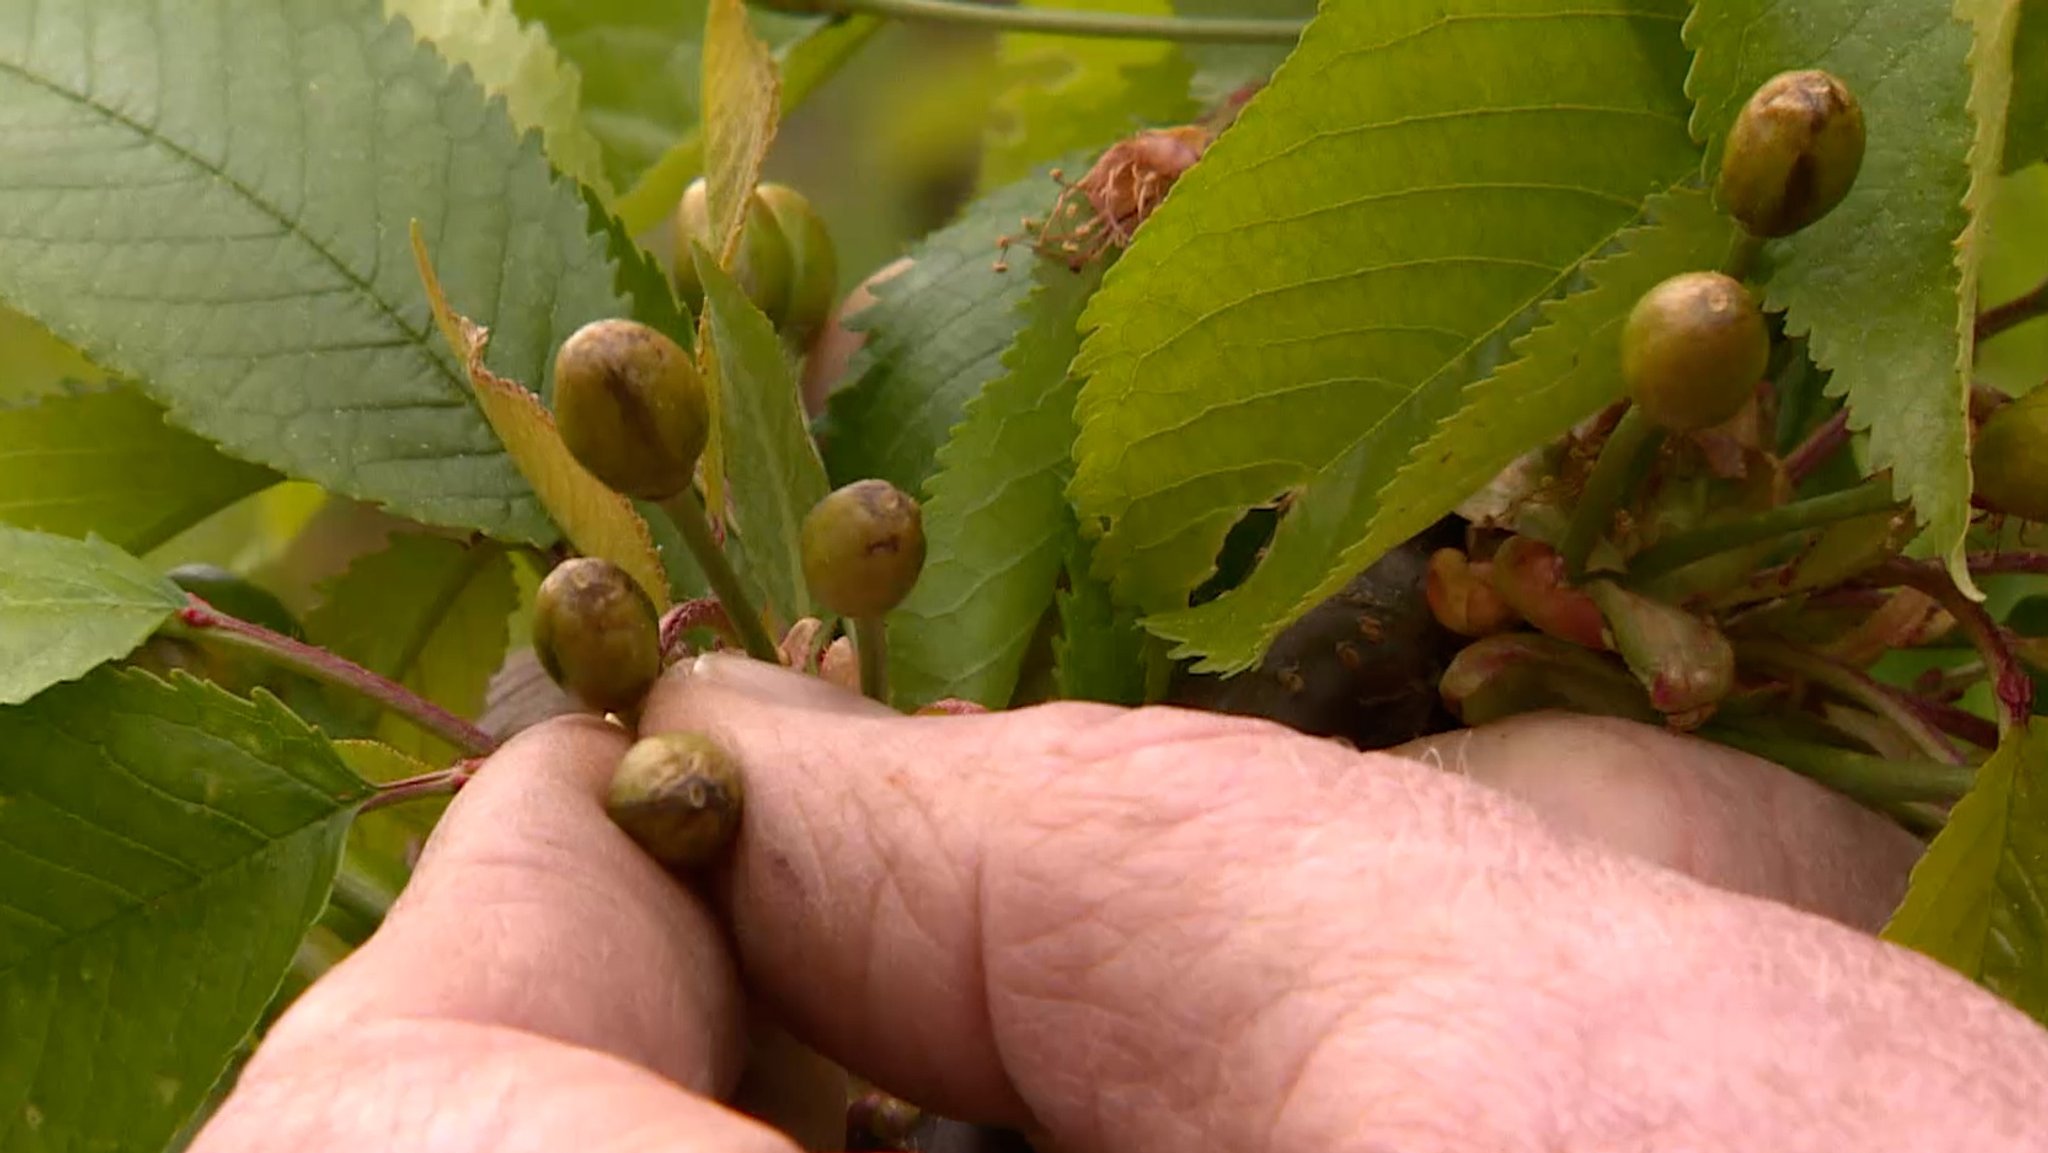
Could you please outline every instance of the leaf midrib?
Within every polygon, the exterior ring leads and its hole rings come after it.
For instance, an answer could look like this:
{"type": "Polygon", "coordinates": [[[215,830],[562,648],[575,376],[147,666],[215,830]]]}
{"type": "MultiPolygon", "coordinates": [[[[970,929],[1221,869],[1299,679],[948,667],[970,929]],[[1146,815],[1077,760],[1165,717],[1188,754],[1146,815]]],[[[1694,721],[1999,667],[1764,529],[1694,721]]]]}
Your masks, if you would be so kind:
{"type": "Polygon", "coordinates": [[[95,112],[180,161],[221,183],[252,207],[279,225],[285,234],[299,241],[365,297],[406,339],[406,344],[417,349],[464,402],[473,406],[465,381],[457,377],[449,366],[431,353],[424,329],[415,329],[376,291],[373,283],[360,274],[282,210],[221,167],[215,165],[169,137],[84,94],[64,88],[12,61],[0,61],[0,73],[12,75],[53,95],[95,112]]]}

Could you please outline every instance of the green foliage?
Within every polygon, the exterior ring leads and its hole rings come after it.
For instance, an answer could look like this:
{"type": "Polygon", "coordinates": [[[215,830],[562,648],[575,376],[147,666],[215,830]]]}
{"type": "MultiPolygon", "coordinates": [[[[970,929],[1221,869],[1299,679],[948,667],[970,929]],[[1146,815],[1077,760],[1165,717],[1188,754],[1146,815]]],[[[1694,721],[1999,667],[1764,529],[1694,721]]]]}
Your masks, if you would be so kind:
{"type": "MultiPolygon", "coordinates": [[[[1036,166],[1084,148],[1099,148],[1142,127],[1180,122],[1192,118],[1197,110],[1187,94],[1191,71],[1186,59],[1172,44],[1140,40],[1090,39],[1014,34],[1002,38],[997,64],[1011,79],[994,103],[1000,127],[992,132],[982,159],[982,185],[990,188],[1023,178],[1036,166]]],[[[1171,11],[1165,0],[1061,0],[1057,7],[1162,14],[1171,11]]]]}
{"type": "MultiPolygon", "coordinates": [[[[327,592],[326,599],[304,622],[310,641],[390,679],[458,715],[473,718],[480,714],[490,676],[499,668],[507,647],[507,621],[518,605],[510,558],[502,547],[489,542],[467,543],[435,536],[415,535],[396,537],[388,548],[359,559],[327,592]]],[[[380,719],[367,705],[359,711],[365,722],[375,724],[378,738],[415,759],[445,763],[452,753],[444,743],[391,716],[380,719]]]]}
{"type": "Polygon", "coordinates": [[[0,1048],[0,1146],[18,1150],[158,1149],[206,1097],[228,1056],[256,1023],[327,897],[351,809],[368,794],[318,734],[269,698],[248,702],[186,677],[167,683],[141,673],[104,671],[0,712],[0,1005],[7,1006],[0,1048]]]}
{"type": "Polygon", "coordinates": [[[1924,952],[1981,983],[2048,1025],[2048,721],[2036,720],[2030,730],[2009,733],[1997,754],[1980,769],[1977,784],[1952,810],[1947,824],[1914,870],[1905,900],[1883,933],[1886,939],[1924,952]]]}
{"type": "Polygon", "coordinates": [[[1062,631],[1054,643],[1055,680],[1060,698],[1134,706],[1147,700],[1147,638],[1134,611],[1114,603],[1108,584],[1091,575],[1091,550],[1086,540],[1075,537],[1065,562],[1066,588],[1060,591],[1055,602],[1062,631]]]}
{"type": "Polygon", "coordinates": [[[560,58],[540,28],[523,24],[507,0],[383,0],[386,13],[408,19],[419,37],[429,42],[453,64],[467,67],[487,92],[505,99],[509,116],[518,130],[540,132],[548,155],[558,169],[606,197],[611,191],[603,170],[600,144],[583,123],[580,106],[581,75],[560,58]]]}
{"type": "Polygon", "coordinates": [[[126,656],[187,601],[178,588],[133,557],[95,537],[81,540],[0,526],[0,706],[24,702],[51,685],[82,676],[101,663],[126,656]]]}
{"type": "MultiPolygon", "coordinates": [[[[1784,311],[1786,332],[1807,337],[1814,363],[1831,371],[1830,393],[1847,396],[1855,428],[1868,428],[1872,470],[1893,469],[1896,491],[1912,501],[1926,530],[1925,548],[1958,567],[1969,508],[1966,408],[1978,245],[1956,246],[1972,221],[1965,204],[1975,170],[1987,180],[1995,171],[1999,137],[1972,163],[1976,126],[1970,111],[1972,30],[1943,4],[1894,4],[1876,0],[1819,0],[1790,6],[1770,0],[1701,0],[1685,30],[1697,58],[1687,86],[1697,105],[1693,131],[1707,141],[1710,167],[1737,111],[1761,82],[1786,69],[1819,67],[1841,77],[1862,104],[1869,135],[1859,178],[1842,205],[1812,227],[1770,246],[1765,307],[1784,311]]],[[[2010,53],[1985,52],[1979,70],[2009,70],[2010,53]]],[[[2003,118],[2004,103],[1977,112],[2003,118]]]]}
{"type": "Polygon", "coordinates": [[[71,536],[97,533],[115,546],[138,554],[146,552],[230,504],[281,479],[270,470],[226,457],[207,441],[165,424],[163,409],[132,388],[115,387],[50,395],[32,405],[0,410],[0,522],[71,536]]]}
{"type": "Polygon", "coordinates": [[[2048,0],[2015,0],[2020,14],[2011,56],[2013,64],[2013,85],[2009,107],[2003,164],[2008,171],[2048,159],[2048,0]]]}
{"type": "Polygon", "coordinates": [[[143,0],[52,7],[32,0],[0,0],[0,299],[42,320],[102,365],[135,378],[185,427],[222,442],[233,453],[420,518],[537,542],[554,539],[553,527],[469,400],[459,367],[438,345],[407,250],[406,219],[422,220],[452,294],[498,333],[490,362],[507,377],[543,383],[552,347],[583,321],[620,311],[601,240],[588,236],[583,203],[481,93],[364,0],[200,0],[169,22],[143,0]]]}
{"type": "Polygon", "coordinates": [[[803,519],[828,490],[824,467],[808,434],[795,381],[772,324],[749,300],[734,278],[717,267],[701,247],[697,249],[698,272],[704,285],[707,328],[721,384],[732,510],[741,536],[748,540],[748,572],[767,595],[770,609],[787,625],[812,612],[811,600],[802,575],[800,533],[803,519]]]}
{"type": "MultiPolygon", "coordinates": [[[[1154,612],[1179,609],[1212,570],[1224,536],[1246,510],[1301,491],[1293,519],[1352,495],[1377,493],[1458,403],[1505,333],[1636,219],[1645,197],[1696,169],[1699,155],[1686,133],[1678,23],[1684,6],[1671,0],[1622,0],[1590,6],[1547,0],[1487,6],[1398,1],[1326,8],[1280,73],[1148,223],[1088,309],[1077,477],[1070,491],[1085,525],[1102,529],[1094,562],[1124,600],[1154,612]]],[[[1342,541],[1298,562],[1316,583],[1337,570],[1342,541]]],[[[1234,649],[1226,663],[1241,668],[1256,654],[1234,649]]]]}
{"type": "Polygon", "coordinates": [[[1019,306],[1032,289],[1031,277],[1021,271],[1025,255],[1017,255],[1018,270],[996,271],[997,240],[1019,233],[1022,217],[1044,214],[1059,192],[1042,171],[1003,187],[976,201],[956,222],[928,237],[911,252],[912,266],[876,288],[876,302],[847,321],[868,340],[850,373],[854,383],[834,397],[823,437],[828,471],[837,484],[869,478],[885,479],[914,495],[921,494],[938,452],[964,414],[966,404],[1002,371],[1002,358],[1017,336],[1022,319],[1019,306]]]}
{"type": "MultiPolygon", "coordinates": [[[[438,798],[381,808],[358,815],[348,830],[345,869],[361,874],[367,882],[395,895],[411,876],[410,860],[414,858],[446,809],[448,801],[438,798]]],[[[347,768],[364,781],[381,785],[431,773],[432,767],[386,744],[371,740],[335,740],[333,749],[347,768]]]]}
{"type": "MultiPolygon", "coordinates": [[[[1989,242],[1982,270],[1980,298],[1985,307],[2002,304],[2035,288],[2048,277],[2048,163],[2037,163],[2004,176],[1993,195],[1986,227],[1989,242]]],[[[1976,367],[1977,378],[2012,395],[2024,395],[2048,378],[2048,319],[2037,318],[2007,330],[1979,346],[1976,367]]]]}
{"type": "Polygon", "coordinates": [[[1077,533],[1063,490],[1071,470],[1069,451],[1075,432],[1072,407],[1079,389],[1067,370],[1080,344],[1076,321],[1101,278],[1099,265],[1078,276],[1058,262],[1032,259],[1011,274],[1032,277],[1037,285],[1021,307],[1025,318],[1016,341],[1002,358],[1005,371],[967,405],[965,417],[938,455],[923,512],[928,561],[912,596],[889,618],[890,679],[899,707],[914,708],[952,696],[1000,709],[1011,701],[1027,651],[1052,600],[1058,575],[1077,533]]]}
{"type": "MultiPolygon", "coordinates": [[[[627,191],[680,141],[695,140],[699,121],[701,42],[708,6],[707,0],[512,0],[513,9],[524,19],[544,24],[555,50],[579,69],[584,122],[603,147],[603,169],[613,188],[627,191]]],[[[749,13],[759,33],[774,44],[784,44],[820,26],[822,20],[757,11],[749,13]]],[[[670,207],[693,172],[681,180],[667,199],[670,207]]]]}
{"type": "Polygon", "coordinates": [[[1381,452],[1401,452],[1407,463],[1385,484],[1386,461],[1354,453],[1319,478],[1281,523],[1264,562],[1246,583],[1207,604],[1149,622],[1155,631],[1209,656],[1200,671],[1229,671],[1252,666],[1279,632],[1391,549],[1430,526],[1526,452],[1552,442],[1575,424],[1624,396],[1619,347],[1620,329],[1640,294],[1676,272],[1712,266],[1727,250],[1735,230],[1700,191],[1687,191],[1650,200],[1651,223],[1621,235],[1622,251],[1586,266],[1592,287],[1541,307],[1541,326],[1510,346],[1511,362],[1465,389],[1453,409],[1411,443],[1377,441],[1381,452]]]}

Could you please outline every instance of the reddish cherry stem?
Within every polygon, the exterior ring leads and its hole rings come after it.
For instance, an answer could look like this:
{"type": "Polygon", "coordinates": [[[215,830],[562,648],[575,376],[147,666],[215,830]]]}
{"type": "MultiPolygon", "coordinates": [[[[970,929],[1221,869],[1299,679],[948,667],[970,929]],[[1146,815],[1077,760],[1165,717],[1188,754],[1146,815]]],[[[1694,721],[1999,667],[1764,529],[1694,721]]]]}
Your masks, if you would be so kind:
{"type": "Polygon", "coordinates": [[[361,811],[367,812],[411,801],[453,795],[473,776],[478,762],[472,759],[461,761],[447,769],[380,785],[375,792],[361,807],[361,811]]]}
{"type": "Polygon", "coordinates": [[[2000,711],[2000,731],[2023,730],[2031,721],[2034,689],[2032,681],[2001,627],[1993,620],[1983,606],[1964,595],[1942,567],[1932,562],[1892,559],[1874,567],[1866,583],[1884,587],[1907,586],[1928,594],[1956,620],[1983,657],[2000,711]]]}
{"type": "Polygon", "coordinates": [[[2048,281],[2044,281],[2033,289],[2018,298],[1980,313],[1975,322],[1974,339],[1980,343],[2022,323],[2048,314],[2048,281]]]}
{"type": "Polygon", "coordinates": [[[497,741],[469,722],[417,695],[406,687],[316,646],[309,645],[220,612],[196,596],[189,596],[187,606],[178,612],[175,619],[195,642],[236,649],[321,682],[357,693],[452,745],[469,757],[484,757],[496,750],[497,741]]]}
{"type": "Polygon", "coordinates": [[[1848,408],[1844,407],[1835,413],[1784,459],[1784,468],[1791,483],[1796,484],[1804,480],[1850,441],[1848,408]]]}
{"type": "Polygon", "coordinates": [[[743,643],[722,603],[715,597],[689,599],[672,607],[662,619],[660,626],[660,644],[665,662],[683,654],[683,634],[698,628],[711,630],[734,647],[742,647],[743,643]]]}
{"type": "Polygon", "coordinates": [[[1966,558],[1968,570],[1977,575],[2000,575],[2021,574],[2048,575],[2048,553],[2024,552],[1980,552],[1971,554],[1966,558]]]}
{"type": "Polygon", "coordinates": [[[1895,694],[1917,714],[1946,733],[1985,749],[1997,749],[2000,740],[1998,727],[1995,723],[1952,704],[1917,695],[1894,690],[1895,694]]]}

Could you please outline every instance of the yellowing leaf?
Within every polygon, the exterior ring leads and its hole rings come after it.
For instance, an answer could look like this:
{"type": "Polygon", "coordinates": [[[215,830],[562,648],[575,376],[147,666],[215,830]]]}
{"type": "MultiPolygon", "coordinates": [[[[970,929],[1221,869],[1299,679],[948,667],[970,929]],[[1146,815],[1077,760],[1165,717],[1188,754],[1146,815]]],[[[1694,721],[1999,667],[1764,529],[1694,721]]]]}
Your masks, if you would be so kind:
{"type": "MultiPolygon", "coordinates": [[[[711,0],[707,13],[702,76],[703,130],[707,200],[713,250],[721,267],[730,271],[739,250],[748,204],[776,132],[780,84],[770,50],[751,29],[743,0],[711,0]]],[[[706,364],[705,378],[711,431],[702,466],[706,504],[715,522],[722,517],[725,504],[725,453],[723,385],[714,365],[706,364]]],[[[709,341],[700,336],[700,356],[710,356],[709,341]]],[[[700,317],[701,335],[709,320],[700,317]]]]}
{"type": "Polygon", "coordinates": [[[455,356],[464,364],[478,405],[547,512],[581,554],[611,560],[632,575],[661,610],[669,605],[667,579],[647,525],[627,498],[604,485],[580,465],[561,440],[551,414],[529,390],[490,371],[483,363],[489,332],[451,309],[429,258],[418,223],[412,225],[413,252],[438,326],[455,356]]]}

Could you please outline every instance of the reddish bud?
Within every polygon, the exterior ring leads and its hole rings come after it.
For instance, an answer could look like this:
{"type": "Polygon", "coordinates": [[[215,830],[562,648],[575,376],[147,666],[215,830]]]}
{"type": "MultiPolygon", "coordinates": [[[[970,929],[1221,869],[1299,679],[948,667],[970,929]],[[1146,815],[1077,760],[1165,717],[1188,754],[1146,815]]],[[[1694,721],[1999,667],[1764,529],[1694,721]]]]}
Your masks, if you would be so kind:
{"type": "Polygon", "coordinates": [[[1492,584],[1492,566],[1490,562],[1471,563],[1462,550],[1448,548],[1439,550],[1431,556],[1425,584],[1425,594],[1433,615],[1444,627],[1463,636],[1482,637],[1503,631],[1517,620],[1515,613],[1492,584]]]}
{"type": "Polygon", "coordinates": [[[1735,659],[1732,647],[1716,626],[1684,610],[1604,581],[1595,581],[1586,588],[1607,621],[1614,646],[1640,683],[1648,690],[1652,704],[1676,728],[1693,728],[1704,722],[1735,685],[1735,659]]]}
{"type": "Polygon", "coordinates": [[[1542,632],[1589,649],[1604,650],[1608,647],[1598,606],[1582,592],[1567,584],[1564,560],[1553,547],[1531,538],[1518,536],[1509,539],[1491,561],[1493,585],[1507,605],[1542,632]]]}

